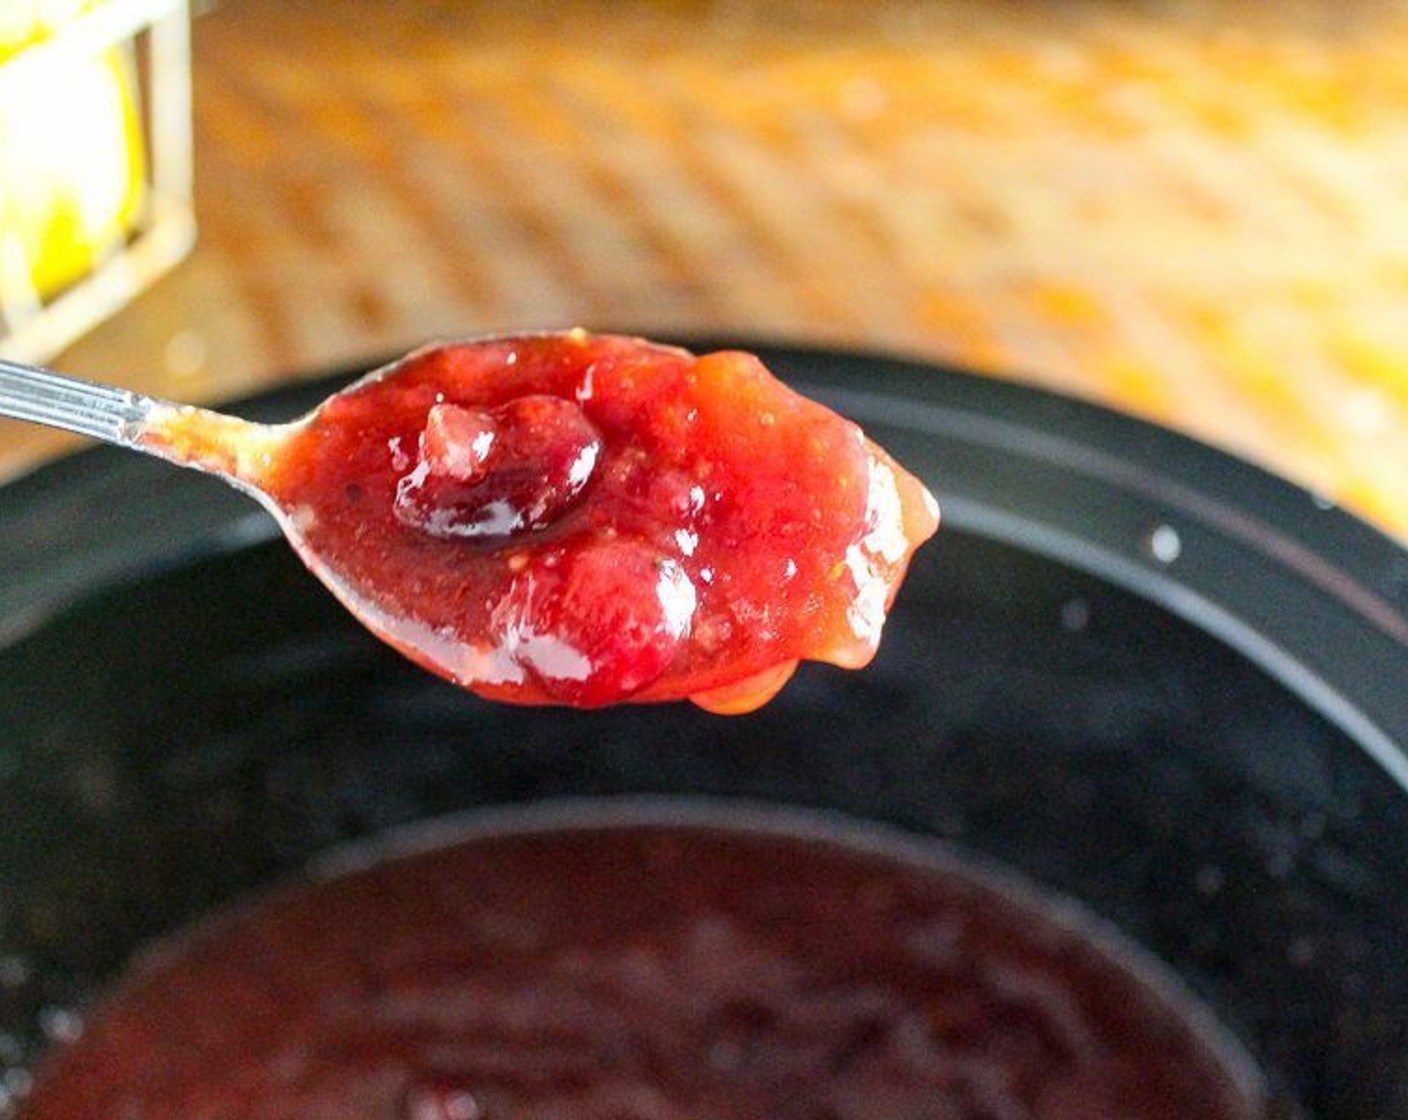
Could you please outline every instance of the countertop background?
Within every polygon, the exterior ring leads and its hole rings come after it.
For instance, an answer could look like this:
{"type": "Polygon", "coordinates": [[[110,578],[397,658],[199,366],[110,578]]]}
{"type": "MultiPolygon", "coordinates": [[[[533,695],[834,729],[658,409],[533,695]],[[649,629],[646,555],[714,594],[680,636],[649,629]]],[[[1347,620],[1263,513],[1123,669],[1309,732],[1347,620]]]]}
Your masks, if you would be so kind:
{"type": "MultiPolygon", "coordinates": [[[[869,3],[494,3],[230,0],[200,13],[193,24],[198,243],[188,261],[53,363],[59,368],[194,402],[216,401],[337,364],[365,362],[439,336],[577,325],[674,335],[703,332],[858,347],[936,359],[1065,391],[1153,419],[1255,460],[1408,539],[1408,4],[1394,3],[873,2],[869,3]]],[[[71,444],[65,438],[0,421],[0,471],[13,472],[71,444]]]]}

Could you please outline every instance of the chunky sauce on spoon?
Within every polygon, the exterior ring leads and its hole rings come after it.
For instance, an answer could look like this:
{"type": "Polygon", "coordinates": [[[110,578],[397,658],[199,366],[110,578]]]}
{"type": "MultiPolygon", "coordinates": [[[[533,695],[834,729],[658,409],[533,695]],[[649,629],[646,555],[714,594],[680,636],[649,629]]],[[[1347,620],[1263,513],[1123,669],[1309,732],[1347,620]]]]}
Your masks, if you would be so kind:
{"type": "MultiPolygon", "coordinates": [[[[787,388],[750,355],[723,352],[702,357],[633,339],[575,332],[447,345],[422,350],[342,392],[241,465],[240,473],[276,504],[306,562],[373,630],[421,664],[486,697],[519,703],[593,706],[688,697],[714,711],[742,712],[767,702],[804,658],[859,668],[874,656],[886,615],[913,551],[937,528],[937,508],[927,491],[850,422],[787,388]]],[[[196,416],[173,415],[153,439],[190,440],[196,416]]]]}

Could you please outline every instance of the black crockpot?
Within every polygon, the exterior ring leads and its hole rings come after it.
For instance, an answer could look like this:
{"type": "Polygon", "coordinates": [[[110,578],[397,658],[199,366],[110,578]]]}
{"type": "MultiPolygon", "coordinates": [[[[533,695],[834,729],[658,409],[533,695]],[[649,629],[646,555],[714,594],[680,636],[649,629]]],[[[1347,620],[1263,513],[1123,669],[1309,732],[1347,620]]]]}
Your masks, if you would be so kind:
{"type": "MultiPolygon", "coordinates": [[[[939,494],[946,524],[915,564],[873,667],[855,674],[810,665],[760,714],[724,720],[683,705],[584,713],[494,707],[418,671],[362,632],[306,573],[253,503],[207,478],[107,448],[85,452],[0,488],[0,1064],[26,1062],[121,968],[137,945],[352,838],[471,807],[626,793],[717,795],[832,809],[943,839],[1079,900],[1168,963],[1244,1043],[1266,1072],[1282,1113],[1346,1120],[1408,1117],[1408,553],[1361,523],[1253,467],[1150,425],[1038,391],[880,357],[761,347],[777,374],[854,418],[939,494]]],[[[240,410],[257,419],[290,419],[352,374],[271,394],[240,410]]]]}

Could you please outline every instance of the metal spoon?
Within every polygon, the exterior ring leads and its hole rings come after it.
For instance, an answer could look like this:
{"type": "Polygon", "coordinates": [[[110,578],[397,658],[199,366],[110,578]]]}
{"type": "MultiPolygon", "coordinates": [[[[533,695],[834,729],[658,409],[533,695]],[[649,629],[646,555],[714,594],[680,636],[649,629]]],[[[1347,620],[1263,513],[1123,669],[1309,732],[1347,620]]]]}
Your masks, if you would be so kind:
{"type": "MultiPolygon", "coordinates": [[[[437,394],[418,437],[418,464],[399,463],[404,436],[382,427],[368,448],[384,446],[388,469],[399,473],[392,504],[375,508],[424,535],[406,543],[399,528],[388,537],[362,506],[363,482],[344,486],[337,463],[362,461],[361,452],[330,439],[354,400],[380,417],[386,402],[363,393],[398,388],[384,379],[422,368],[406,362],[433,362],[443,350],[430,348],[364,377],[292,423],[265,425],[0,358],[0,415],[60,428],[215,475],[261,502],[305,564],[370,631],[421,665],[487,697],[533,703],[613,703],[620,699],[688,699],[717,713],[751,711],[781,688],[802,657],[858,669],[874,655],[884,618],[912,551],[937,528],[937,507],[925,488],[854,427],[832,416],[815,419],[799,454],[828,480],[838,477],[821,455],[829,446],[850,468],[835,489],[864,499],[858,524],[841,524],[806,561],[832,573],[820,589],[836,606],[831,625],[804,622],[752,660],[732,682],[708,661],[703,676],[670,678],[671,659],[691,641],[701,596],[677,557],[663,553],[642,532],[620,538],[616,523],[587,535],[565,562],[552,548],[539,565],[499,547],[476,556],[493,556],[503,593],[466,583],[461,540],[485,510],[505,507],[504,540],[559,507],[567,516],[600,455],[603,437],[580,409],[581,388],[576,403],[529,393],[499,407],[473,413],[437,394]],[[325,481],[332,501],[301,470],[327,454],[337,459],[325,481]],[[479,478],[472,475],[501,446],[505,460],[479,478]],[[619,583],[625,569],[641,590],[634,598],[619,583]],[[672,692],[678,679],[701,688],[672,692]],[[573,416],[543,406],[555,400],[573,416]]],[[[722,353],[697,360],[693,370],[712,370],[715,397],[724,374],[773,393],[799,417],[805,414],[754,359],[722,353]]],[[[648,348],[677,362],[692,356],[638,340],[574,332],[533,337],[535,345],[613,355],[648,348]]],[[[704,506],[703,473],[680,475],[677,488],[694,483],[686,506],[670,505],[683,555],[692,557],[698,541],[692,518],[704,506]]],[[[821,526],[824,510],[798,506],[794,524],[821,526]]],[[[772,517],[768,503],[736,507],[734,518],[772,517]]],[[[483,342],[510,346],[504,368],[519,365],[518,339],[483,342]]],[[[359,478],[385,489],[386,473],[376,468],[359,478]]],[[[759,426],[772,427],[776,414],[755,406],[759,426]]],[[[709,618],[723,617],[733,608],[727,603],[709,618]]],[[[712,566],[699,577],[713,585],[712,566]]],[[[586,366],[587,387],[597,362],[586,366]]]]}

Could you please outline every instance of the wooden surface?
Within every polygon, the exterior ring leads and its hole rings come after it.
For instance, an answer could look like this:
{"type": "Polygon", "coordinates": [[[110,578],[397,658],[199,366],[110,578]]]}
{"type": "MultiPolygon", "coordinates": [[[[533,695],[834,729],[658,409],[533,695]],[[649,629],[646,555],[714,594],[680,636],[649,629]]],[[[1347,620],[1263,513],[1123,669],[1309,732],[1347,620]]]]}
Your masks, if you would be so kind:
{"type": "MultiPolygon", "coordinates": [[[[1083,395],[1167,423],[1260,462],[1408,537],[1408,25],[1405,4],[864,3],[558,4],[231,0],[198,17],[194,27],[199,244],[190,261],[55,364],[181,399],[215,401],[290,375],[405,348],[432,337],[521,328],[626,326],[658,334],[711,331],[860,346],[941,359],[1083,395]]],[[[57,446],[38,433],[0,424],[0,468],[12,469],[57,446]]]]}

